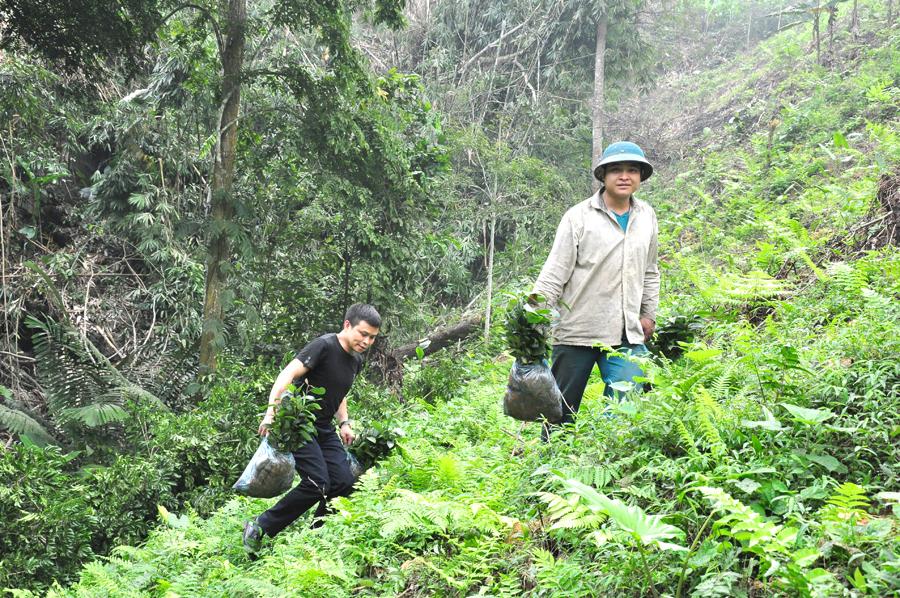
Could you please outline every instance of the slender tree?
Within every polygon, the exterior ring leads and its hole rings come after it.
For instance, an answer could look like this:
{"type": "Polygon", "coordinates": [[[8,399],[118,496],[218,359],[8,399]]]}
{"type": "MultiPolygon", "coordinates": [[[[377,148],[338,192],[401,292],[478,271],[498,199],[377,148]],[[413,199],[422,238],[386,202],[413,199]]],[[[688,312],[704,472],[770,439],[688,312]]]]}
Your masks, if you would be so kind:
{"type": "Polygon", "coordinates": [[[216,369],[216,354],[223,337],[221,333],[224,311],[222,295],[231,251],[228,226],[234,216],[234,204],[232,199],[241,87],[241,76],[246,38],[247,11],[246,0],[224,0],[225,20],[225,33],[221,49],[222,79],[211,184],[209,188],[208,197],[211,208],[211,236],[209,244],[205,286],[204,317],[200,348],[200,363],[203,368],[216,369]]]}
{"type": "MultiPolygon", "coordinates": [[[[596,44],[594,60],[594,84],[591,102],[592,124],[592,167],[597,156],[601,155],[603,147],[604,106],[605,94],[605,70],[608,22],[605,12],[598,19],[596,30],[596,44]]],[[[599,188],[599,181],[592,179],[592,190],[596,192],[599,188]]]]}

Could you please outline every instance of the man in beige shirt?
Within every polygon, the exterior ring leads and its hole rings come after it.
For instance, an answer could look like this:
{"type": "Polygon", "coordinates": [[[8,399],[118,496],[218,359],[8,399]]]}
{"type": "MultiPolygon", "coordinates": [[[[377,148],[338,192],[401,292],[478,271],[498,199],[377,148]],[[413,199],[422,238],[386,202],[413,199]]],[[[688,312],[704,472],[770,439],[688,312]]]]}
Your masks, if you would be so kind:
{"type": "Polygon", "coordinates": [[[563,422],[571,422],[580,405],[587,381],[595,364],[599,366],[608,398],[616,396],[611,384],[643,375],[640,366],[628,357],[648,353],[644,343],[653,334],[659,297],[660,278],[657,260],[657,219],[652,206],[634,196],[641,183],[652,175],[653,169],[640,147],[631,142],[615,142],[605,149],[594,171],[595,176],[603,184],[598,192],[568,210],[559,224],[551,252],[534,286],[534,291],[559,310],[560,316],[553,329],[554,341],[552,371],[565,400],[563,422]]]}

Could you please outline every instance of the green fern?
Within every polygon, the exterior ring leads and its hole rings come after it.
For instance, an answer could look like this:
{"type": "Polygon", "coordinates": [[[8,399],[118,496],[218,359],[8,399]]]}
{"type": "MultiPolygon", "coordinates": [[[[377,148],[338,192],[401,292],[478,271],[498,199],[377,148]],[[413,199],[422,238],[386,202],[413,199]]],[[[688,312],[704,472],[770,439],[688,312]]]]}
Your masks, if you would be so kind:
{"type": "Polygon", "coordinates": [[[127,379],[112,364],[89,340],[78,333],[69,325],[29,318],[27,324],[36,331],[33,336],[37,375],[46,395],[48,411],[53,420],[70,433],[77,436],[82,428],[93,428],[124,420],[128,415],[124,404],[129,400],[148,400],[161,407],[166,408],[157,397],[127,379]]]}
{"type": "Polygon", "coordinates": [[[779,584],[791,589],[794,595],[813,596],[813,588],[823,589],[834,581],[830,574],[821,569],[809,569],[821,556],[820,552],[814,547],[797,548],[799,529],[773,523],[720,488],[699,486],[698,490],[713,506],[714,510],[724,513],[712,528],[717,535],[731,537],[739,542],[744,552],[753,554],[760,558],[761,573],[764,577],[775,576],[779,584]]]}
{"type": "Polygon", "coordinates": [[[20,436],[26,436],[39,446],[44,446],[57,443],[51,434],[41,424],[24,412],[4,405],[0,404],[0,427],[20,436]]]}
{"type": "Polygon", "coordinates": [[[659,515],[650,515],[638,506],[626,504],[620,500],[608,497],[592,488],[575,480],[568,479],[561,481],[567,491],[583,500],[586,507],[595,513],[606,515],[620,530],[633,539],[641,550],[646,546],[654,546],[661,550],[687,550],[682,547],[665,541],[674,538],[683,538],[684,534],[680,529],[663,522],[663,517],[659,515]]]}
{"type": "Polygon", "coordinates": [[[826,501],[827,504],[832,505],[842,510],[862,516],[869,516],[867,510],[871,505],[864,488],[854,483],[846,482],[836,488],[834,492],[826,501]]]}
{"type": "Polygon", "coordinates": [[[726,363],[722,369],[709,385],[709,391],[712,397],[719,400],[723,400],[731,395],[731,385],[736,377],[736,373],[742,366],[741,361],[733,360],[726,363]]]}
{"type": "Polygon", "coordinates": [[[582,401],[600,401],[604,399],[603,393],[606,385],[602,382],[597,382],[589,385],[585,388],[582,401]]]}
{"type": "Polygon", "coordinates": [[[695,394],[695,405],[698,425],[703,435],[703,438],[713,456],[720,457],[726,454],[727,449],[716,427],[716,422],[722,418],[722,411],[720,407],[705,388],[701,386],[697,390],[695,394]]]}
{"type": "Polygon", "coordinates": [[[862,293],[863,289],[867,288],[869,282],[866,273],[857,268],[844,262],[836,262],[828,265],[827,272],[831,279],[832,284],[838,287],[843,295],[847,297],[860,297],[862,293]]]}
{"type": "Polygon", "coordinates": [[[564,497],[550,492],[540,492],[536,494],[548,507],[548,517],[552,523],[549,529],[585,529],[592,530],[597,529],[602,522],[606,520],[606,515],[591,509],[582,503],[579,496],[574,494],[568,497],[564,497]]]}
{"type": "Polygon", "coordinates": [[[568,478],[575,479],[585,484],[601,489],[621,477],[621,468],[619,462],[615,462],[607,465],[578,465],[561,467],[551,471],[560,478],[568,478]]]}
{"type": "Polygon", "coordinates": [[[682,419],[676,418],[674,422],[675,429],[678,434],[682,446],[689,456],[697,456],[699,453],[695,440],[682,419]]]}

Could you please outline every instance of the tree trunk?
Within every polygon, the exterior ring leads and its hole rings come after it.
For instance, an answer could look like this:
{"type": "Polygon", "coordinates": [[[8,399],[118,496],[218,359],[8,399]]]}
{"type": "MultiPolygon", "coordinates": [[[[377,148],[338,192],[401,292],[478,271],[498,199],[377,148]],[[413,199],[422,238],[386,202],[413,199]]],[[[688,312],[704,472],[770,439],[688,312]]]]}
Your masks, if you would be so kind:
{"type": "MultiPolygon", "coordinates": [[[[600,19],[597,25],[594,73],[594,89],[592,101],[592,149],[591,164],[593,168],[601,155],[603,150],[604,99],[605,58],[607,31],[607,18],[605,13],[600,19]]],[[[600,188],[600,182],[592,177],[592,189],[595,193],[600,188]]]]}
{"type": "Polygon", "coordinates": [[[749,51],[750,47],[753,18],[752,5],[748,11],[748,18],[745,49],[749,51]]]}
{"type": "Polygon", "coordinates": [[[229,267],[231,249],[228,228],[234,213],[232,197],[240,99],[241,76],[246,32],[246,0],[223,0],[223,10],[227,10],[226,34],[221,59],[223,70],[223,79],[217,139],[214,157],[213,174],[209,190],[212,224],[206,278],[203,323],[200,348],[200,361],[201,371],[214,371],[216,367],[216,354],[224,341],[223,330],[224,309],[222,296],[229,267]]]}
{"type": "Polygon", "coordinates": [[[858,0],[854,0],[852,9],[851,16],[850,30],[855,40],[858,36],[859,21],[858,18],[858,0]]]}
{"type": "Polygon", "coordinates": [[[493,279],[494,255],[495,228],[496,226],[496,215],[492,209],[490,225],[488,251],[487,272],[486,304],[484,322],[484,340],[489,342],[492,305],[493,279]]]}
{"type": "Polygon", "coordinates": [[[836,6],[832,6],[829,10],[829,16],[827,24],[828,36],[829,36],[828,57],[829,63],[832,67],[835,61],[834,48],[834,27],[836,19],[836,14],[837,10],[836,6]]]}
{"type": "Polygon", "coordinates": [[[894,13],[893,15],[893,0],[888,0],[887,5],[887,24],[888,28],[893,27],[894,13]]]}
{"type": "Polygon", "coordinates": [[[813,30],[816,47],[816,62],[818,65],[822,65],[820,47],[821,46],[820,39],[820,16],[821,18],[819,3],[817,2],[813,27],[813,30]]]}
{"type": "MultiPolygon", "coordinates": [[[[343,271],[343,294],[341,314],[342,316],[346,311],[350,304],[350,288],[352,265],[352,256],[347,248],[343,257],[344,266],[343,271]]],[[[349,245],[349,240],[347,242],[349,245]]]]}

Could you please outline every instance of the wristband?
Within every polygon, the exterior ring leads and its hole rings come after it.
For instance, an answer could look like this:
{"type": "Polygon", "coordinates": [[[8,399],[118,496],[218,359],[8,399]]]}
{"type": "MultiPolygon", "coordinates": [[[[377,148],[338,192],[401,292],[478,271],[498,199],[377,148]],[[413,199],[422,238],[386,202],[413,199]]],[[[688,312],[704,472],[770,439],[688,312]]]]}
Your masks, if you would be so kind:
{"type": "Polygon", "coordinates": [[[351,425],[351,421],[349,420],[344,420],[340,422],[338,428],[340,429],[345,425],[351,425]]]}

